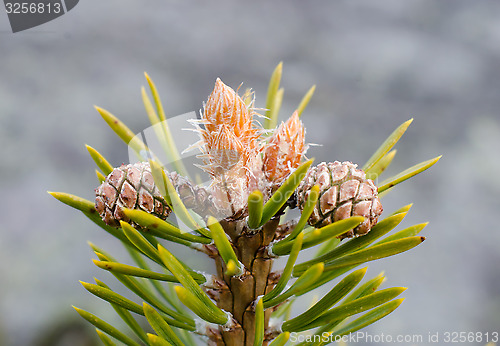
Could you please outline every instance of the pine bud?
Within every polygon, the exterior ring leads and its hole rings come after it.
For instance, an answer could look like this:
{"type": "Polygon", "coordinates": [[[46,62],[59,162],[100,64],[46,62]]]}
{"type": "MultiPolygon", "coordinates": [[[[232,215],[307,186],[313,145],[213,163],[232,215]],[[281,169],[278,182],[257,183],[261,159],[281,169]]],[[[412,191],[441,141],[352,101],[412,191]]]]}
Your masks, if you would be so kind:
{"type": "Polygon", "coordinates": [[[258,140],[261,130],[253,125],[253,111],[233,89],[225,85],[221,80],[217,79],[213,91],[209,96],[204,108],[200,123],[205,127],[197,127],[201,138],[199,145],[202,152],[199,156],[205,164],[200,167],[212,176],[211,192],[213,197],[213,201],[218,210],[217,215],[224,217],[243,216],[246,208],[246,201],[251,190],[260,184],[262,173],[262,165],[258,140]]]}
{"type": "Polygon", "coordinates": [[[264,169],[267,179],[278,184],[283,181],[294,169],[298,167],[305,150],[304,147],[304,136],[305,132],[303,124],[299,119],[298,113],[296,110],[291,117],[284,123],[282,122],[273,135],[264,149],[264,169]]]}
{"type": "Polygon", "coordinates": [[[217,163],[224,161],[227,157],[231,157],[230,162],[236,161],[241,162],[243,166],[247,166],[258,153],[257,139],[259,136],[259,130],[253,126],[253,112],[249,110],[242,98],[231,88],[227,86],[218,78],[213,91],[209,96],[204,108],[202,119],[205,129],[200,129],[200,133],[203,140],[202,149],[204,153],[201,157],[205,162],[205,168],[210,174],[215,175],[217,168],[230,169],[223,166],[217,167],[217,163]]]}

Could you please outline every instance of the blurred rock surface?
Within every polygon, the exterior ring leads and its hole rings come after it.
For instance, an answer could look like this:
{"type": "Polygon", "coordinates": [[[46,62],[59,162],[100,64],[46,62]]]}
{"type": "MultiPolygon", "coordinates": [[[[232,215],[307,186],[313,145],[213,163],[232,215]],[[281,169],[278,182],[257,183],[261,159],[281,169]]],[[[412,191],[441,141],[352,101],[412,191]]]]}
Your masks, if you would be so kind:
{"type": "Polygon", "coordinates": [[[443,159],[430,172],[402,185],[382,202],[387,213],[409,202],[416,202],[403,225],[431,221],[423,233],[429,240],[414,251],[370,265],[369,276],[385,268],[389,285],[407,285],[407,300],[395,314],[369,328],[370,333],[405,334],[451,331],[492,331],[500,325],[500,285],[498,212],[500,127],[500,3],[496,1],[468,1],[438,2],[429,0],[387,1],[272,1],[234,2],[128,1],[111,0],[103,2],[81,1],[74,10],[50,23],[12,35],[4,13],[0,23],[0,190],[2,194],[0,233],[0,323],[5,336],[2,345],[30,345],[59,318],[73,313],[71,303],[94,312],[111,322],[114,316],[110,308],[84,290],[77,280],[91,281],[93,275],[114,283],[110,276],[94,267],[90,260],[92,253],[85,243],[88,239],[122,258],[127,257],[118,243],[96,228],[79,213],[59,204],[45,190],[67,191],[91,199],[95,185],[94,166],[82,144],[94,146],[116,165],[127,161],[127,148],[112,134],[92,106],[96,104],[113,112],[137,132],[148,126],[138,87],[145,84],[142,72],[147,71],[157,84],[169,116],[200,109],[217,76],[230,85],[254,88],[258,106],[264,107],[268,77],[276,64],[283,59],[285,96],[281,117],[289,116],[311,84],[317,84],[316,94],[303,117],[309,142],[323,144],[308,153],[317,160],[349,160],[362,164],[395,127],[412,116],[416,119],[398,147],[398,155],[389,173],[396,173],[415,163],[444,153],[443,159]]]}

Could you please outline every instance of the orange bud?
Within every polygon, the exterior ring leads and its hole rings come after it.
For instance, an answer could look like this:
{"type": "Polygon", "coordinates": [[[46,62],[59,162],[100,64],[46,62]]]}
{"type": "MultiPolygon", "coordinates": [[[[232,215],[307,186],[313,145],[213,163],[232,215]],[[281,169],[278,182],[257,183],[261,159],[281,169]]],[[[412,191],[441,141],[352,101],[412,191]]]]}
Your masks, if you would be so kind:
{"type": "Polygon", "coordinates": [[[221,173],[228,171],[240,161],[241,155],[244,150],[243,146],[237,137],[232,133],[227,125],[221,125],[218,130],[214,131],[207,139],[207,155],[208,153],[207,161],[211,168],[212,174],[221,173]]]}
{"type": "Polygon", "coordinates": [[[298,167],[305,150],[304,138],[305,132],[304,127],[298,116],[298,112],[296,110],[291,117],[284,123],[282,122],[273,135],[264,149],[264,170],[267,177],[270,181],[280,183],[294,169],[298,167]]]}
{"type": "Polygon", "coordinates": [[[204,169],[209,172],[212,176],[226,172],[239,162],[244,167],[259,153],[257,139],[259,136],[259,130],[253,126],[253,113],[247,106],[241,97],[231,88],[227,86],[218,78],[216,81],[213,92],[209,96],[203,112],[202,119],[205,129],[199,129],[202,139],[202,149],[204,153],[201,157],[205,162],[204,169]]]}
{"type": "Polygon", "coordinates": [[[225,124],[231,126],[236,137],[240,137],[248,130],[252,128],[252,116],[243,100],[233,89],[226,85],[218,78],[217,78],[214,89],[207,101],[204,107],[203,118],[206,122],[206,129],[210,132],[217,131],[218,126],[225,124]]]}

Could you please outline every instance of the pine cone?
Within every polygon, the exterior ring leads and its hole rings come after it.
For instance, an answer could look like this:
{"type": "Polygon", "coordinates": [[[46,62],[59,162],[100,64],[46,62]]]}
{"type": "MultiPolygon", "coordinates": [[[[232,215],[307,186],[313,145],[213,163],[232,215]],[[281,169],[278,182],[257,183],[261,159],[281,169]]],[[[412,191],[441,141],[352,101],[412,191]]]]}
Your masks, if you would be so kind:
{"type": "Polygon", "coordinates": [[[323,227],[333,222],[348,218],[352,216],[364,216],[366,219],[362,224],[351,230],[341,235],[340,238],[348,238],[368,233],[371,228],[377,223],[378,216],[382,213],[383,209],[378,197],[378,189],[370,179],[366,179],[365,174],[362,170],[355,168],[358,166],[347,161],[342,163],[337,161],[326,163],[323,162],[310,169],[297,189],[295,195],[297,205],[302,210],[310,189],[315,185],[319,185],[320,189],[320,194],[316,205],[311,216],[308,221],[311,226],[318,227],[323,227]]]}
{"type": "MultiPolygon", "coordinates": [[[[168,217],[171,212],[170,208],[160,193],[154,182],[149,163],[145,162],[142,162],[133,164],[123,165],[119,168],[115,168],[106,178],[104,182],[95,190],[96,194],[95,207],[105,223],[111,226],[119,226],[119,221],[129,221],[122,211],[122,208],[139,209],[152,214],[164,220],[168,217]]],[[[171,181],[186,207],[191,208],[199,214],[209,213],[212,203],[207,192],[202,187],[194,186],[186,178],[174,173],[167,173],[171,181]]]]}
{"type": "Polygon", "coordinates": [[[214,203],[212,194],[207,191],[204,187],[196,185],[187,178],[175,172],[169,172],[167,174],[186,208],[191,209],[204,218],[211,216],[216,215],[216,209],[214,203]]]}

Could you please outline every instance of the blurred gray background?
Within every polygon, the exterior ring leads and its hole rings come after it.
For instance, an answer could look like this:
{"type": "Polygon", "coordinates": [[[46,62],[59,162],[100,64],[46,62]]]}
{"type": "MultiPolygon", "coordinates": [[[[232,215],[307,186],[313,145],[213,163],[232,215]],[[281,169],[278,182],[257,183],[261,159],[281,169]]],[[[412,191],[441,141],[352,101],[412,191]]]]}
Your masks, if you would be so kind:
{"type": "Polygon", "coordinates": [[[264,107],[268,77],[277,63],[283,59],[285,95],[281,118],[288,117],[312,83],[318,88],[302,119],[307,127],[307,140],[324,146],[311,148],[309,155],[317,160],[349,160],[362,165],[391,131],[402,122],[412,117],[416,118],[398,146],[398,153],[387,177],[421,161],[443,154],[441,161],[429,171],[403,184],[382,200],[388,213],[410,202],[415,203],[402,226],[431,221],[422,234],[429,238],[413,251],[370,264],[367,278],[385,270],[388,280],[385,286],[407,286],[406,301],[395,313],[367,329],[371,334],[420,334],[452,332],[500,332],[500,233],[498,225],[500,182],[498,178],[500,138],[500,1],[453,1],[407,0],[231,2],[133,1],[82,1],[72,11],[48,24],[12,35],[6,15],[0,12],[0,214],[0,345],[94,345],[93,330],[71,309],[72,304],[91,311],[112,322],[114,311],[84,290],[77,280],[91,282],[94,275],[117,287],[110,275],[97,269],[90,260],[93,256],[85,241],[89,240],[120,257],[125,255],[119,244],[80,214],[53,199],[45,190],[70,192],[91,199],[97,183],[92,162],[84,147],[86,143],[100,150],[115,166],[128,161],[127,148],[111,131],[93,108],[94,103],[113,112],[137,132],[148,126],[140,95],[144,70],[155,80],[169,116],[200,109],[217,77],[235,88],[242,82],[256,91],[257,106],[264,107]]]}

